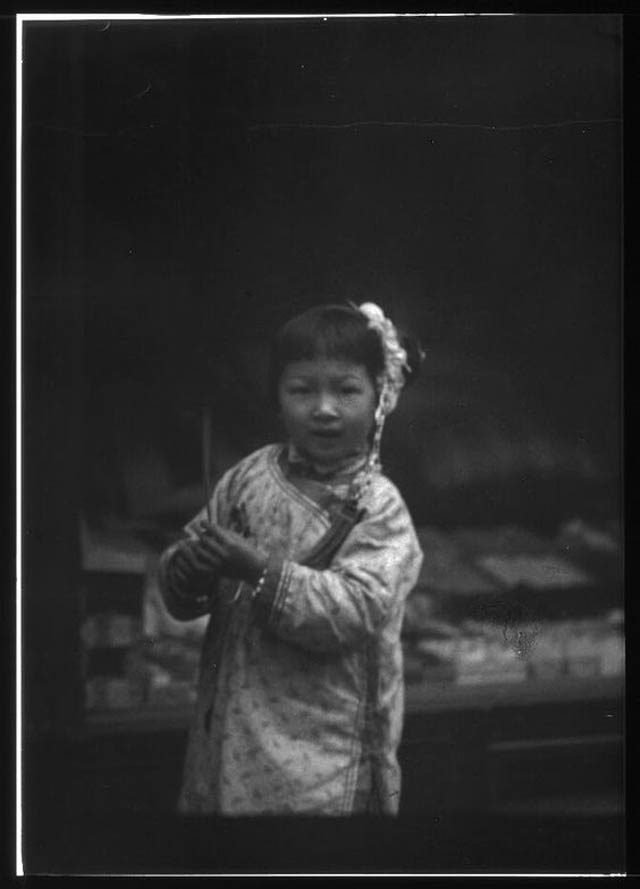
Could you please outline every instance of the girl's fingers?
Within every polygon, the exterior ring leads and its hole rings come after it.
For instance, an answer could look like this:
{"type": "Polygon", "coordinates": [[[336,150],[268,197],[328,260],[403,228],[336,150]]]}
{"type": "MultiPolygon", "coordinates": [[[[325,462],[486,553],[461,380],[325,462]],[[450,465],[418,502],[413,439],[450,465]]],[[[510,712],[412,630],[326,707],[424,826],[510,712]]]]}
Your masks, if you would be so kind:
{"type": "Polygon", "coordinates": [[[182,564],[192,573],[198,570],[198,566],[191,551],[185,549],[182,553],[182,564]]]}
{"type": "Polygon", "coordinates": [[[222,546],[215,540],[211,538],[207,538],[201,537],[198,551],[202,552],[219,560],[224,561],[227,557],[227,553],[223,546],[222,546]]]}
{"type": "Polygon", "coordinates": [[[227,546],[231,541],[231,534],[227,531],[216,524],[202,523],[198,529],[198,533],[201,540],[213,541],[222,546],[227,546]]]}
{"type": "Polygon", "coordinates": [[[188,573],[184,566],[178,563],[174,560],[172,567],[171,573],[173,578],[180,581],[185,582],[188,580],[188,573]]]}
{"type": "Polygon", "coordinates": [[[184,550],[178,550],[173,559],[173,564],[179,567],[183,570],[187,567],[187,559],[184,550]]]}
{"type": "Polygon", "coordinates": [[[196,548],[191,546],[183,550],[184,556],[192,570],[199,572],[216,570],[219,565],[219,559],[205,551],[200,547],[196,548]]]}
{"type": "Polygon", "coordinates": [[[173,557],[170,564],[171,572],[173,575],[182,579],[186,579],[187,569],[187,565],[182,552],[177,550],[173,557]]]}
{"type": "Polygon", "coordinates": [[[177,564],[182,571],[186,573],[192,572],[197,566],[193,558],[193,553],[191,549],[186,547],[181,550],[177,559],[177,564]]]}
{"type": "Polygon", "coordinates": [[[211,525],[207,523],[202,523],[197,530],[200,546],[205,548],[209,552],[219,558],[223,561],[227,561],[229,557],[229,533],[225,531],[216,525],[211,525]]]}

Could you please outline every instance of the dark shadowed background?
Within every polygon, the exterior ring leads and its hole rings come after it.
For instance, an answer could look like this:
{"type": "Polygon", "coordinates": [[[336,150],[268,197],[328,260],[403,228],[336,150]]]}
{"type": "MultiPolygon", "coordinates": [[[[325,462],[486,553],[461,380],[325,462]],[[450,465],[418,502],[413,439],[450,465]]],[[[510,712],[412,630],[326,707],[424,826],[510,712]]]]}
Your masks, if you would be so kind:
{"type": "Polygon", "coordinates": [[[616,511],[620,406],[620,24],[614,15],[523,16],[368,20],[33,23],[26,28],[24,52],[24,304],[27,339],[26,407],[71,397],[68,384],[73,379],[78,403],[64,423],[78,423],[85,468],[75,473],[86,507],[127,509],[121,466],[131,452],[161,451],[173,484],[197,482],[200,470],[200,407],[209,402],[229,461],[277,432],[263,395],[264,344],[289,314],[320,300],[376,300],[398,323],[420,336],[428,354],[422,375],[389,425],[384,452],[389,473],[401,484],[419,521],[456,521],[462,508],[473,521],[484,521],[486,511],[565,517],[542,503],[559,479],[595,511],[610,491],[604,511],[616,511]],[[537,497],[522,485],[538,481],[537,497]]]}

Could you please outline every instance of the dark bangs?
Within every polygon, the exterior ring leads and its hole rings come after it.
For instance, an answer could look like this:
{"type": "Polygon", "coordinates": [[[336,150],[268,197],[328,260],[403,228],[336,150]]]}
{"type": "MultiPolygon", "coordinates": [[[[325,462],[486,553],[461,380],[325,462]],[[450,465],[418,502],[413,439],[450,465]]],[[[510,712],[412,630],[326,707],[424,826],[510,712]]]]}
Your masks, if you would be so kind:
{"type": "Polygon", "coordinates": [[[379,335],[368,327],[367,318],[355,308],[339,305],[323,305],[310,309],[287,322],[277,334],[272,349],[269,373],[269,389],[272,397],[277,401],[278,384],[285,366],[291,362],[321,358],[342,360],[365,366],[375,386],[378,377],[384,369],[384,355],[379,335]]]}

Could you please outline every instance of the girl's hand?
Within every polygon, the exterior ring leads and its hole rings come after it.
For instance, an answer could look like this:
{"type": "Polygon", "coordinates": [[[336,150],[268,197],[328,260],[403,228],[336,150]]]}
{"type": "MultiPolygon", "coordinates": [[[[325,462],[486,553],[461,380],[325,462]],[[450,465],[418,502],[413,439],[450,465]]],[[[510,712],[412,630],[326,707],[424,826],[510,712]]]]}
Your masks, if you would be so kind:
{"type": "Polygon", "coordinates": [[[195,529],[199,536],[202,554],[220,566],[220,571],[231,577],[236,577],[252,584],[257,582],[267,564],[267,557],[240,535],[235,532],[222,528],[217,525],[203,522],[195,529]]]}
{"type": "Polygon", "coordinates": [[[221,562],[220,558],[214,555],[198,540],[186,540],[181,542],[179,547],[174,554],[170,563],[171,577],[183,583],[188,583],[194,580],[220,574],[221,562]]]}

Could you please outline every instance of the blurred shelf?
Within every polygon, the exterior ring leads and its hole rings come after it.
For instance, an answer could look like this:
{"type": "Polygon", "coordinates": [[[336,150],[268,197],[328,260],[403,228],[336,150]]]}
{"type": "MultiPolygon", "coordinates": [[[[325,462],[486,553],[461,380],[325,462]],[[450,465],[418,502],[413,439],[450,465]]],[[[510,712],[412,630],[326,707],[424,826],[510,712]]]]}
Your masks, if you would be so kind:
{"type": "MultiPolygon", "coordinates": [[[[483,709],[508,706],[523,706],[540,703],[604,700],[623,697],[624,683],[622,677],[597,677],[591,678],[562,677],[549,681],[533,681],[492,684],[459,685],[449,682],[427,682],[406,685],[406,711],[409,715],[450,710],[483,709]]],[[[173,707],[148,706],[133,710],[100,711],[87,714],[83,730],[88,735],[129,732],[179,731],[188,728],[195,706],[186,704],[173,707]]]]}
{"type": "Polygon", "coordinates": [[[85,734],[92,735],[110,733],[132,732],[178,731],[188,729],[194,710],[194,705],[185,704],[173,706],[143,706],[137,709],[125,710],[106,710],[93,712],[86,715],[83,729],[85,734]]]}
{"type": "Polygon", "coordinates": [[[622,698],[624,693],[624,678],[620,676],[578,677],[561,676],[550,680],[532,680],[503,683],[481,683],[460,685],[450,682],[433,680],[420,683],[406,684],[405,707],[407,713],[434,712],[445,710],[484,709],[506,706],[524,706],[533,704],[616,698],[622,698]]]}

